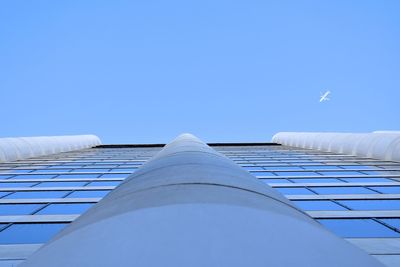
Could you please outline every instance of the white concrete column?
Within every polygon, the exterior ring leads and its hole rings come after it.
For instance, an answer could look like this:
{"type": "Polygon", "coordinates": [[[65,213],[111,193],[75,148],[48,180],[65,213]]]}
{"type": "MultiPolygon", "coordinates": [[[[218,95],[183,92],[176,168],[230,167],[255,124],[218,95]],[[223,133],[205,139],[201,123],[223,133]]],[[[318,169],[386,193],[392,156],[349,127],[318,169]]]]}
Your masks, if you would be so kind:
{"type": "Polygon", "coordinates": [[[60,267],[81,266],[169,266],[173,267],[184,266],[196,267],[269,266],[339,266],[344,267],[365,266],[382,266],[377,261],[356,247],[329,232],[301,211],[292,206],[287,199],[193,136],[185,133],[171,143],[95,206],[89,210],[28,259],[22,266],[56,266],[60,267]]]}

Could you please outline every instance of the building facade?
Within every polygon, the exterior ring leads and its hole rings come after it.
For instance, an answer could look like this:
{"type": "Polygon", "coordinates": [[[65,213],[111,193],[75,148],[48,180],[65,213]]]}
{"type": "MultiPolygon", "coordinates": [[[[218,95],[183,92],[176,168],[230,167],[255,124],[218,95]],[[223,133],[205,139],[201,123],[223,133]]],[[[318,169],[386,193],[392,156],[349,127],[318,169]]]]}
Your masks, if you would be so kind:
{"type": "MultiPolygon", "coordinates": [[[[400,257],[400,163],[387,158],[381,159],[367,157],[363,155],[356,155],[320,151],[321,147],[302,148],[298,143],[287,146],[276,143],[266,143],[228,144],[208,144],[214,149],[224,155],[265,184],[265,188],[272,188],[305,213],[338,236],[345,239],[374,257],[387,266],[398,266],[400,257]]],[[[0,266],[12,266],[22,262],[63,229],[98,202],[161,150],[164,145],[100,145],[96,143],[87,148],[77,147],[68,152],[62,152],[48,155],[19,153],[15,161],[1,162],[0,167],[0,266]]],[[[291,140],[277,140],[283,144],[291,140]]],[[[389,148],[394,146],[389,142],[389,148]]],[[[389,155],[396,155],[393,151],[389,155]]]]}

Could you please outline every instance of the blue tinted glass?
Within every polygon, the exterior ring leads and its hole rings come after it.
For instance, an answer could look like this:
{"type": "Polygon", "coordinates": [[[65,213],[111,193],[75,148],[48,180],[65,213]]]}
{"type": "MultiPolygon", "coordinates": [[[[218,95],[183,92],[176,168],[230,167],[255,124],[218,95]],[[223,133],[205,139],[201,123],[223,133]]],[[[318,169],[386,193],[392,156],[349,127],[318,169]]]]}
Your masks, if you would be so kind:
{"type": "Polygon", "coordinates": [[[0,191],[0,198],[4,196],[9,194],[10,193],[12,192],[0,191]]]}
{"type": "Polygon", "coordinates": [[[327,200],[316,200],[306,201],[298,200],[300,201],[295,200],[291,201],[297,206],[302,209],[307,211],[326,210],[347,210],[347,209],[331,201],[327,200]]]}
{"type": "Polygon", "coordinates": [[[318,221],[327,228],[339,236],[347,238],[368,237],[399,237],[400,234],[381,224],[370,219],[319,219],[318,221]]]}
{"type": "Polygon", "coordinates": [[[350,176],[357,175],[361,175],[363,174],[356,171],[321,171],[318,173],[320,173],[325,176],[350,176]]]}
{"type": "Polygon", "coordinates": [[[44,206],[43,204],[0,204],[0,215],[26,215],[31,214],[38,209],[44,206]]]}
{"type": "Polygon", "coordinates": [[[298,172],[295,171],[291,172],[275,172],[276,175],[281,176],[321,176],[318,173],[314,172],[298,172]]]}
{"type": "Polygon", "coordinates": [[[383,200],[345,200],[337,201],[340,203],[349,207],[350,209],[355,210],[396,210],[400,209],[400,200],[385,200],[381,199],[383,200]]]}
{"type": "Polygon", "coordinates": [[[400,194],[400,186],[375,186],[377,187],[373,186],[375,187],[370,187],[370,188],[378,191],[385,194],[400,194]]]}
{"type": "Polygon", "coordinates": [[[81,179],[88,178],[95,178],[99,177],[99,174],[60,174],[62,175],[58,175],[55,179],[70,179],[83,178],[81,179]]]}
{"type": "Polygon", "coordinates": [[[104,174],[99,177],[101,178],[125,178],[130,175],[128,174],[104,174]]]}
{"type": "Polygon", "coordinates": [[[72,187],[83,186],[88,183],[86,182],[43,182],[39,184],[35,187],[72,187]]]}
{"type": "Polygon", "coordinates": [[[0,172],[5,173],[28,173],[34,170],[32,169],[9,169],[5,170],[0,170],[0,172]]]}
{"type": "Polygon", "coordinates": [[[69,203],[67,204],[51,204],[38,212],[35,214],[81,214],[83,213],[93,205],[95,204],[93,203],[69,203]]]}
{"type": "Polygon", "coordinates": [[[258,171],[260,172],[251,172],[251,174],[257,177],[270,176],[275,176],[274,173],[270,172],[262,171],[258,171]]]}
{"type": "Polygon", "coordinates": [[[18,199],[22,198],[26,199],[33,198],[61,198],[71,191],[31,191],[27,192],[15,192],[3,198],[12,199],[18,199]]]}
{"type": "Polygon", "coordinates": [[[344,168],[345,169],[350,169],[365,170],[380,169],[378,168],[373,166],[357,165],[341,165],[340,167],[344,168]]]}
{"type": "Polygon", "coordinates": [[[71,171],[71,169],[39,169],[35,170],[35,173],[62,173],[71,171]]]}
{"type": "Polygon", "coordinates": [[[264,166],[263,165],[264,169],[271,170],[304,170],[300,167],[296,166],[264,166]]]}
{"type": "Polygon", "coordinates": [[[292,179],[290,180],[296,183],[341,183],[343,182],[339,180],[334,178],[309,178],[311,179],[303,178],[300,178],[296,179],[292,179]]]}
{"type": "Polygon", "coordinates": [[[340,169],[340,168],[336,166],[326,165],[307,165],[305,166],[301,166],[305,169],[310,170],[332,170],[330,169],[335,170],[340,169]]]}
{"type": "Polygon", "coordinates": [[[111,191],[109,190],[94,190],[90,191],[76,191],[69,195],[68,194],[68,198],[96,198],[103,197],[109,193],[111,191]]]}
{"type": "Polygon", "coordinates": [[[51,179],[55,177],[55,175],[35,175],[31,174],[33,175],[19,175],[15,176],[12,178],[13,180],[16,179],[51,179]]]}
{"type": "Polygon", "coordinates": [[[393,182],[392,180],[384,178],[376,178],[370,177],[372,178],[341,178],[341,179],[346,181],[347,182],[355,183],[366,182],[393,182]]]}
{"type": "Polygon", "coordinates": [[[269,184],[282,183],[292,183],[286,179],[259,179],[265,183],[269,184]]]}
{"type": "Polygon", "coordinates": [[[94,181],[96,182],[92,182],[87,186],[116,186],[120,184],[122,182],[118,181],[94,181]]]}
{"type": "Polygon", "coordinates": [[[138,168],[114,168],[116,169],[111,169],[110,172],[125,172],[132,173],[138,170],[136,169],[138,168]]]}
{"type": "Polygon", "coordinates": [[[108,172],[109,170],[110,169],[101,168],[95,169],[83,168],[81,169],[75,169],[71,171],[74,172],[108,172]]]}
{"type": "Polygon", "coordinates": [[[379,170],[381,171],[363,171],[363,173],[370,175],[399,175],[400,173],[400,171],[385,171],[379,170]]]}
{"type": "Polygon", "coordinates": [[[30,223],[28,224],[14,224],[0,232],[0,244],[26,244],[45,243],[57,233],[67,225],[67,223],[30,223]]]}
{"type": "Polygon", "coordinates": [[[360,187],[313,187],[310,189],[322,195],[327,194],[374,194],[377,193],[373,191],[366,188],[360,187]]]}
{"type": "Polygon", "coordinates": [[[382,221],[387,224],[399,230],[400,230],[400,219],[398,218],[394,219],[380,219],[380,221],[382,221]]]}
{"type": "Polygon", "coordinates": [[[19,182],[21,183],[15,182],[12,182],[8,183],[0,183],[0,187],[4,188],[15,187],[30,187],[35,184],[37,183],[35,182],[32,183],[28,182],[19,182]]]}
{"type": "Polygon", "coordinates": [[[281,193],[285,195],[311,195],[316,194],[305,188],[273,188],[275,189],[281,193]]]}
{"type": "Polygon", "coordinates": [[[14,175],[0,175],[0,180],[8,179],[9,178],[13,176],[14,175]]]}

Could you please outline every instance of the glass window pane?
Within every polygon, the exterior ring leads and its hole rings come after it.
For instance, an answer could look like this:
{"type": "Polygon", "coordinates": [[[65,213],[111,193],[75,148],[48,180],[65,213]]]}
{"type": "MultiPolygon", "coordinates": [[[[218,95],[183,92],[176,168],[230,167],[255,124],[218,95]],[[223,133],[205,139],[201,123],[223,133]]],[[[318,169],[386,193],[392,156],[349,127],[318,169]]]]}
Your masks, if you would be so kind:
{"type": "Polygon", "coordinates": [[[83,179],[88,178],[95,178],[99,177],[99,174],[60,174],[62,175],[58,175],[55,179],[75,179],[79,178],[83,179]]]}
{"type": "Polygon", "coordinates": [[[307,165],[305,166],[301,166],[305,169],[310,170],[334,170],[341,169],[337,166],[325,165],[307,165]]]}
{"type": "Polygon", "coordinates": [[[0,191],[0,198],[9,194],[10,193],[12,192],[2,191],[0,191]]]}
{"type": "Polygon", "coordinates": [[[0,187],[2,188],[19,187],[31,187],[33,185],[37,184],[37,182],[11,182],[9,183],[0,183],[0,187]]]}
{"type": "Polygon", "coordinates": [[[368,182],[394,182],[391,180],[386,178],[382,178],[376,177],[377,178],[371,177],[371,178],[369,177],[363,178],[359,177],[361,178],[340,178],[343,180],[347,182],[355,183],[368,182]]]}
{"type": "Polygon", "coordinates": [[[274,173],[270,172],[262,171],[258,172],[250,172],[251,174],[257,177],[270,176],[275,176],[274,173]]]}
{"type": "Polygon", "coordinates": [[[67,225],[67,223],[28,223],[26,224],[14,224],[0,232],[0,244],[26,244],[45,243],[57,233],[67,225]]]}
{"type": "Polygon", "coordinates": [[[37,187],[73,187],[84,186],[89,182],[43,182],[37,185],[35,186],[37,187]]]}
{"type": "Polygon", "coordinates": [[[17,175],[12,178],[12,180],[17,179],[51,179],[55,177],[55,175],[17,175]]]}
{"type": "Polygon", "coordinates": [[[285,195],[314,195],[315,193],[305,188],[285,188],[281,187],[283,188],[273,188],[276,190],[285,195]]]}
{"type": "Polygon", "coordinates": [[[81,214],[83,213],[93,205],[95,204],[93,203],[70,203],[66,204],[51,204],[46,207],[35,214],[81,214]]]}
{"type": "Polygon", "coordinates": [[[325,176],[349,176],[358,175],[362,175],[362,173],[355,171],[322,171],[318,172],[325,176]]]}
{"type": "Polygon", "coordinates": [[[343,182],[337,179],[333,178],[308,178],[310,179],[304,178],[299,178],[295,179],[290,179],[295,183],[343,183],[343,182]]]}
{"type": "Polygon", "coordinates": [[[125,178],[130,175],[128,174],[104,174],[99,177],[101,178],[125,178]]]}
{"type": "Polygon", "coordinates": [[[294,171],[292,172],[275,172],[276,175],[281,176],[319,176],[321,175],[315,172],[298,172],[294,171]]]}
{"type": "Polygon", "coordinates": [[[82,169],[75,169],[71,171],[74,172],[107,172],[110,170],[108,169],[102,168],[94,169],[84,168],[82,169]]]}
{"type": "Polygon", "coordinates": [[[0,215],[27,215],[31,214],[35,211],[44,206],[43,204],[0,204],[0,215]]]}
{"type": "Polygon", "coordinates": [[[397,219],[380,219],[380,221],[382,221],[387,224],[399,230],[400,232],[400,218],[395,218],[397,219]]]}
{"type": "Polygon", "coordinates": [[[306,201],[300,200],[298,201],[296,200],[291,201],[297,206],[302,209],[307,211],[326,210],[347,210],[347,209],[331,201],[327,200],[316,200],[306,201]]]}
{"type": "Polygon", "coordinates": [[[302,170],[302,168],[297,166],[263,166],[264,169],[271,170],[302,170]]]}
{"type": "Polygon", "coordinates": [[[396,210],[400,209],[400,200],[385,200],[381,199],[383,200],[345,200],[337,201],[340,203],[354,210],[396,210]]]}
{"type": "Polygon", "coordinates": [[[319,219],[318,221],[327,228],[337,235],[343,237],[347,238],[378,237],[400,237],[400,234],[381,224],[370,219],[319,219]]]}
{"type": "Polygon", "coordinates": [[[263,182],[269,184],[284,183],[292,183],[289,180],[285,179],[259,179],[263,182]]]}
{"type": "Polygon", "coordinates": [[[94,181],[96,182],[92,182],[86,186],[116,186],[120,184],[122,182],[120,181],[94,181]]]}
{"type": "Polygon", "coordinates": [[[376,186],[377,187],[373,186],[375,187],[370,187],[371,189],[376,190],[382,193],[387,194],[400,194],[400,186],[380,186],[382,187],[376,186]]]}
{"type": "Polygon", "coordinates": [[[76,191],[66,197],[70,198],[96,198],[103,197],[109,193],[111,191],[109,190],[93,190],[89,191],[76,191]]]}
{"type": "Polygon", "coordinates": [[[70,192],[71,191],[30,191],[26,192],[15,192],[3,198],[10,199],[18,199],[25,198],[23,199],[38,198],[61,198],[65,196],[66,194],[70,192]]]}
{"type": "Polygon", "coordinates": [[[327,194],[374,194],[377,193],[373,191],[363,187],[312,187],[310,189],[322,195],[327,194]]]}

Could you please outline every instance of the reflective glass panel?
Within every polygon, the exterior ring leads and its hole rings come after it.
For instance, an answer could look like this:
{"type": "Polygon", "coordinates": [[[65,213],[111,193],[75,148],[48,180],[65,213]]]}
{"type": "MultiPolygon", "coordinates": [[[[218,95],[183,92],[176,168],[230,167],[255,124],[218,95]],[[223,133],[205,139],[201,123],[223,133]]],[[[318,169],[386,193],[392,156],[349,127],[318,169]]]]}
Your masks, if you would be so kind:
{"type": "Polygon", "coordinates": [[[31,174],[33,175],[19,175],[15,176],[12,178],[13,180],[16,179],[51,179],[55,177],[55,175],[35,175],[31,174]]]}
{"type": "Polygon", "coordinates": [[[339,180],[334,178],[299,178],[297,179],[290,179],[295,183],[341,183],[343,182],[339,180]]]}
{"type": "Polygon", "coordinates": [[[76,181],[78,182],[44,182],[40,183],[34,187],[73,187],[84,186],[89,182],[80,182],[76,181]]]}
{"type": "Polygon", "coordinates": [[[118,181],[94,181],[96,182],[92,182],[86,186],[116,186],[120,184],[122,182],[118,181]]]}
{"type": "Polygon", "coordinates": [[[313,187],[310,189],[322,195],[327,194],[375,194],[377,193],[373,191],[363,187],[313,187]]]}
{"type": "Polygon", "coordinates": [[[321,175],[315,172],[297,172],[295,171],[291,172],[287,172],[283,171],[285,172],[275,172],[276,175],[281,176],[319,176],[321,175]]]}
{"type": "Polygon", "coordinates": [[[400,186],[373,186],[375,187],[370,187],[370,188],[378,191],[385,194],[400,194],[400,186]]]}
{"type": "Polygon", "coordinates": [[[347,210],[347,209],[331,201],[327,200],[312,200],[308,201],[304,200],[292,200],[293,203],[300,208],[307,211],[327,210],[347,210]]]}
{"type": "Polygon", "coordinates": [[[392,180],[385,178],[378,178],[380,177],[373,178],[375,177],[368,178],[370,177],[363,178],[359,177],[361,178],[340,178],[343,180],[347,182],[355,183],[368,182],[393,182],[392,180]]]}
{"type": "Polygon", "coordinates": [[[61,198],[65,196],[66,194],[70,192],[71,191],[27,191],[23,192],[15,192],[3,198],[10,199],[17,199],[24,198],[22,199],[39,198],[61,198]]]}
{"type": "Polygon", "coordinates": [[[400,232],[400,218],[395,218],[397,219],[380,219],[380,221],[382,221],[387,224],[399,230],[400,232]]]}
{"type": "Polygon", "coordinates": [[[0,215],[26,215],[31,214],[35,211],[44,206],[43,204],[0,204],[0,215]]]}
{"type": "Polygon", "coordinates": [[[353,210],[396,210],[400,209],[400,200],[387,200],[382,199],[378,200],[345,200],[337,201],[340,203],[348,207],[353,210]]]}
{"type": "Polygon", "coordinates": [[[370,219],[319,219],[318,221],[327,228],[339,236],[347,238],[377,237],[400,237],[400,234],[381,224],[377,222],[370,219]]]}
{"type": "Polygon", "coordinates": [[[33,185],[37,184],[37,182],[19,182],[21,183],[15,182],[12,182],[8,183],[0,183],[0,187],[2,188],[19,187],[31,187],[33,185]]]}
{"type": "Polygon", "coordinates": [[[293,188],[285,187],[287,188],[281,187],[283,188],[273,188],[276,190],[285,195],[314,195],[315,193],[305,188],[293,188]]]}
{"type": "Polygon", "coordinates": [[[109,190],[93,190],[89,191],[76,191],[66,197],[70,198],[96,198],[103,197],[109,193],[111,191],[109,190]]]}
{"type": "Polygon", "coordinates": [[[5,229],[0,232],[0,244],[27,244],[44,243],[48,241],[52,237],[67,225],[67,223],[36,223],[18,224],[16,223],[5,229]]]}
{"type": "Polygon", "coordinates": [[[81,214],[83,213],[92,206],[95,204],[93,203],[75,203],[61,204],[56,203],[58,204],[51,204],[46,207],[35,214],[81,214]]]}
{"type": "Polygon", "coordinates": [[[54,179],[70,179],[83,178],[81,179],[90,178],[96,178],[100,176],[99,174],[61,174],[63,175],[59,175],[54,179]]]}

